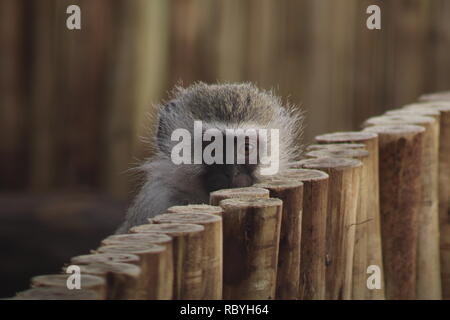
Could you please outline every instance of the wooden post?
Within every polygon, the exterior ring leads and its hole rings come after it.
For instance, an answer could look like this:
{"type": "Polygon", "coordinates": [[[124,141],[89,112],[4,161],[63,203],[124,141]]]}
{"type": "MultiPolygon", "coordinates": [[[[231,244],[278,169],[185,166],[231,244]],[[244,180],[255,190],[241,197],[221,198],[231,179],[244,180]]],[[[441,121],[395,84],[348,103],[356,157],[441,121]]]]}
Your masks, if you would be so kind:
{"type": "Polygon", "coordinates": [[[421,208],[421,178],[422,146],[425,129],[419,126],[405,125],[395,126],[376,126],[365,129],[365,131],[377,133],[379,138],[379,166],[380,188],[380,205],[385,286],[386,299],[416,299],[416,261],[418,230],[418,223],[417,219],[421,208]]]}
{"type": "Polygon", "coordinates": [[[399,123],[415,125],[419,125],[425,128],[423,145],[422,150],[422,172],[421,181],[422,188],[421,209],[419,213],[418,220],[419,232],[418,230],[417,277],[417,299],[442,299],[440,268],[439,231],[438,179],[439,125],[439,121],[431,117],[419,116],[405,114],[403,115],[392,115],[372,118],[366,121],[367,126],[379,124],[392,124],[399,123]]]}
{"type": "Polygon", "coordinates": [[[173,299],[181,300],[192,299],[201,299],[203,284],[202,263],[203,247],[204,243],[202,241],[203,237],[204,227],[199,225],[191,224],[178,224],[172,223],[170,224],[149,224],[137,226],[130,229],[130,233],[161,233],[169,235],[173,238],[173,254],[174,268],[173,299]]]}
{"type": "Polygon", "coordinates": [[[97,291],[89,290],[70,290],[66,288],[60,287],[40,287],[38,288],[34,288],[18,293],[16,297],[12,298],[14,300],[102,300],[97,291]]]}
{"type": "Polygon", "coordinates": [[[442,287],[442,293],[443,299],[450,299],[450,137],[450,101],[444,102],[437,101],[433,102],[421,103],[405,106],[405,108],[414,110],[426,108],[440,111],[440,127],[439,150],[439,194],[440,238],[441,279],[442,287]]]}
{"type": "MultiPolygon", "coordinates": [[[[199,213],[195,213],[197,209],[192,206],[186,206],[184,213],[171,213],[159,215],[149,220],[153,223],[185,223],[202,225],[205,229],[203,233],[203,263],[203,286],[201,299],[212,300],[218,300],[222,299],[223,283],[223,248],[222,225],[222,218],[217,215],[199,213]],[[191,209],[191,213],[187,212],[191,209]]],[[[216,209],[217,207],[208,206],[216,209]]],[[[184,211],[180,209],[178,211],[184,211]]]]}
{"type": "Polygon", "coordinates": [[[366,299],[370,291],[367,287],[368,249],[368,208],[369,201],[368,184],[368,175],[370,169],[368,165],[369,159],[369,154],[367,150],[357,149],[327,150],[325,149],[307,152],[306,156],[310,158],[324,158],[328,157],[337,158],[353,158],[361,161],[363,165],[361,173],[359,195],[358,200],[356,221],[355,228],[355,239],[352,278],[352,300],[362,300],[366,299]]]}
{"type": "MultiPolygon", "coordinates": [[[[51,274],[47,275],[36,276],[31,279],[31,286],[34,288],[38,288],[42,287],[49,288],[62,288],[68,291],[67,285],[67,281],[72,274],[51,274]]],[[[80,274],[80,289],[72,290],[71,291],[80,291],[88,290],[93,291],[97,293],[99,299],[103,300],[106,299],[106,283],[105,279],[94,275],[80,274]]]]}
{"type": "Polygon", "coordinates": [[[139,266],[140,262],[140,258],[134,254],[120,253],[106,253],[102,254],[94,254],[82,255],[71,258],[71,264],[76,265],[83,265],[97,263],[127,263],[139,266]]]}
{"type": "Polygon", "coordinates": [[[325,300],[325,287],[326,283],[325,272],[326,246],[326,220],[328,193],[328,182],[329,176],[325,172],[317,170],[299,169],[289,169],[285,174],[285,176],[303,183],[303,209],[302,218],[301,245],[299,295],[299,299],[306,300],[325,300]]]}
{"type": "Polygon", "coordinates": [[[247,188],[242,188],[224,189],[212,192],[210,195],[210,204],[214,206],[219,205],[220,201],[227,199],[236,198],[269,198],[269,191],[265,189],[253,187],[245,187],[247,188]]]}
{"type": "Polygon", "coordinates": [[[326,237],[327,241],[326,270],[326,298],[331,300],[342,299],[351,299],[352,295],[352,275],[355,235],[355,229],[360,180],[362,164],[359,160],[351,159],[322,158],[320,159],[308,159],[303,162],[303,167],[309,169],[316,169],[324,171],[329,175],[328,204],[327,207],[327,224],[326,237]]]}
{"type": "MultiPolygon", "coordinates": [[[[137,243],[143,245],[151,244],[155,244],[163,246],[166,248],[162,254],[166,256],[163,258],[166,262],[166,268],[161,272],[163,272],[161,281],[167,285],[172,285],[173,287],[174,276],[173,272],[174,268],[173,255],[173,241],[171,237],[165,234],[151,233],[144,234],[126,234],[112,235],[102,240],[101,245],[104,246],[115,245],[119,245],[131,243],[137,243]]],[[[160,299],[171,299],[173,295],[173,291],[171,294],[166,296],[160,299]]]]}
{"type": "Polygon", "coordinates": [[[145,298],[139,295],[139,282],[141,275],[141,268],[135,265],[126,263],[114,263],[111,262],[107,263],[95,263],[84,265],[79,265],[81,274],[87,274],[99,276],[105,279],[107,284],[107,300],[129,300],[140,299],[145,298]]]}
{"type": "Polygon", "coordinates": [[[218,206],[215,206],[203,204],[189,204],[191,205],[179,206],[174,206],[167,209],[168,214],[169,213],[202,213],[215,215],[222,216],[223,212],[222,208],[218,206]]]}
{"type": "Polygon", "coordinates": [[[369,157],[365,166],[367,181],[367,191],[368,195],[367,204],[367,234],[367,248],[366,279],[367,277],[367,267],[372,266],[376,266],[380,268],[381,274],[381,289],[366,290],[366,294],[365,299],[375,299],[379,300],[385,298],[385,292],[382,253],[380,218],[379,189],[379,162],[378,137],[375,133],[363,132],[338,132],[315,137],[316,141],[325,145],[329,143],[335,144],[339,143],[345,145],[363,145],[365,150],[369,151],[369,157]]]}
{"type": "Polygon", "coordinates": [[[352,149],[365,149],[365,145],[361,143],[328,143],[324,144],[315,144],[309,145],[306,149],[306,151],[312,151],[326,149],[340,150],[345,149],[343,150],[352,149]]]}
{"type": "Polygon", "coordinates": [[[170,264],[171,267],[172,263],[167,261],[168,258],[172,260],[171,256],[167,257],[165,253],[166,247],[155,244],[145,244],[129,243],[123,242],[123,244],[115,245],[102,246],[97,249],[97,253],[129,253],[134,254],[140,257],[140,266],[142,271],[139,283],[138,294],[142,299],[151,300],[171,299],[173,286],[173,272],[167,283],[166,273],[170,264]]]}
{"type": "Polygon", "coordinates": [[[303,192],[303,183],[299,181],[284,179],[277,177],[271,177],[254,186],[267,189],[270,193],[270,197],[279,199],[283,201],[281,224],[279,250],[278,261],[277,278],[276,299],[288,300],[287,299],[293,300],[298,299],[299,293],[300,261],[301,239],[302,210],[303,192]]]}
{"type": "Polygon", "coordinates": [[[268,299],[274,299],[276,291],[277,266],[282,208],[282,201],[278,199],[268,198],[241,199],[236,198],[221,200],[220,205],[224,210],[223,220],[224,254],[224,299],[247,299],[251,300],[268,299]]]}

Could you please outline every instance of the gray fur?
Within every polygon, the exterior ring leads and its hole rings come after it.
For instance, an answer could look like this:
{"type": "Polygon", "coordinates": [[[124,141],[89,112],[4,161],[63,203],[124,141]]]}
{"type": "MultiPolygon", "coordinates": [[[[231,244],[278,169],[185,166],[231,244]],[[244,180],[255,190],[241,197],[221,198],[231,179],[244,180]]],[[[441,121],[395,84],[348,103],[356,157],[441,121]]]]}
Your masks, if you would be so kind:
{"type": "Polygon", "coordinates": [[[170,138],[172,131],[178,128],[184,128],[192,133],[194,120],[200,120],[209,127],[216,127],[239,128],[250,125],[257,128],[274,129],[280,129],[280,172],[287,168],[289,162],[297,160],[301,151],[299,145],[302,131],[301,124],[302,117],[298,110],[290,106],[283,108],[280,99],[271,92],[260,90],[250,83],[238,84],[218,84],[210,85],[203,83],[198,83],[186,88],[177,87],[174,91],[172,99],[167,104],[159,106],[159,126],[155,141],[157,148],[156,154],[138,169],[146,173],[146,181],[127,213],[126,220],[116,233],[126,233],[131,226],[147,223],[147,219],[163,212],[168,208],[175,205],[202,203],[208,203],[209,194],[205,191],[200,176],[206,165],[176,165],[172,163],[170,156],[171,147],[178,142],[172,142],[170,138]]]}

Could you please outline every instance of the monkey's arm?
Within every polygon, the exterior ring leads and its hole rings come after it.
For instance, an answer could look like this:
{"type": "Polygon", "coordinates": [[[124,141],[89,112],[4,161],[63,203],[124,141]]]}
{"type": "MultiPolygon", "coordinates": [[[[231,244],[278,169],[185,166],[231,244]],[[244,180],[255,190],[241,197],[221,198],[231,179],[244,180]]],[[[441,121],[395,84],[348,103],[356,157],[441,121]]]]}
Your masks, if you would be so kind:
{"type": "Polygon", "coordinates": [[[188,167],[182,167],[174,165],[170,159],[163,156],[159,156],[141,166],[141,170],[147,173],[146,181],[127,213],[125,221],[116,232],[118,234],[123,233],[127,233],[130,228],[137,225],[148,223],[147,219],[165,212],[169,207],[177,205],[195,204],[208,203],[209,195],[202,186],[200,175],[193,165],[188,165],[188,167]]]}
{"type": "Polygon", "coordinates": [[[176,196],[169,186],[162,183],[157,178],[146,182],[135,199],[132,205],[128,210],[124,223],[120,226],[116,232],[116,234],[120,234],[127,233],[130,228],[137,225],[148,223],[147,219],[164,212],[169,207],[182,204],[180,198],[176,196]]]}

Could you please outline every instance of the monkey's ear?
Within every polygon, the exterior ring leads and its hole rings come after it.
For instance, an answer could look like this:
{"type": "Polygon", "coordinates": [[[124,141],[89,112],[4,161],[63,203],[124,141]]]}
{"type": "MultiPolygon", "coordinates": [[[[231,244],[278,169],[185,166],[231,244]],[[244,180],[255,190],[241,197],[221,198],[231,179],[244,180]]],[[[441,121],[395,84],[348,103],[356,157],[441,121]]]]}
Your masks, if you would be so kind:
{"type": "Polygon", "coordinates": [[[173,101],[171,101],[166,104],[162,106],[159,112],[159,119],[157,132],[156,137],[157,135],[157,141],[159,149],[163,152],[168,152],[168,139],[169,141],[173,130],[172,125],[174,118],[176,114],[177,104],[173,101]]]}

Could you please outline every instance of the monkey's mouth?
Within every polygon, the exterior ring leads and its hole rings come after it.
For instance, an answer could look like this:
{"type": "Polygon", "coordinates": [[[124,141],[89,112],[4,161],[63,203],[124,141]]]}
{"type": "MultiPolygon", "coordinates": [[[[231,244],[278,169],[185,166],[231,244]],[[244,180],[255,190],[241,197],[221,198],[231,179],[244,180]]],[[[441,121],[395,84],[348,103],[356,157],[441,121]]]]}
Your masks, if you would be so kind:
{"type": "Polygon", "coordinates": [[[206,171],[204,176],[206,184],[206,189],[210,192],[222,189],[233,188],[239,188],[251,186],[255,183],[255,179],[251,171],[246,166],[232,165],[218,165],[216,166],[207,166],[209,167],[206,171]]]}
{"type": "Polygon", "coordinates": [[[231,180],[231,187],[234,188],[239,188],[251,186],[253,184],[253,180],[252,177],[246,174],[239,174],[231,180]]]}

